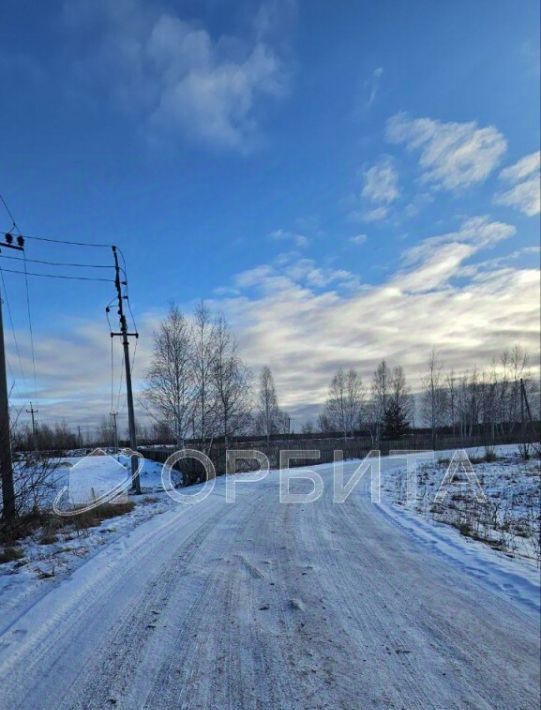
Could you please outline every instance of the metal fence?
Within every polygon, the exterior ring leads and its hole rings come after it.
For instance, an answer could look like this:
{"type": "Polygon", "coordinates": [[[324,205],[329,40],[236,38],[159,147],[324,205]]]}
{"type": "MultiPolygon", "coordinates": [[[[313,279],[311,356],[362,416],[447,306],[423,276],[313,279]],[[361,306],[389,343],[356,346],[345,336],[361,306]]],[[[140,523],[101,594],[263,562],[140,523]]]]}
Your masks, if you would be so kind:
{"type": "MultiPolygon", "coordinates": [[[[202,451],[211,460],[218,476],[226,472],[226,450],[258,450],[267,456],[271,468],[280,468],[280,453],[284,451],[298,452],[298,456],[289,459],[289,466],[305,466],[333,462],[336,451],[341,451],[344,459],[362,459],[372,450],[379,450],[383,456],[394,450],[450,450],[474,447],[490,447],[507,444],[518,444],[524,442],[535,443],[539,442],[539,433],[531,431],[492,437],[486,434],[471,437],[439,436],[433,441],[432,437],[425,433],[415,434],[395,440],[384,439],[376,442],[367,436],[344,439],[311,437],[307,435],[301,439],[297,437],[293,438],[285,436],[279,440],[275,438],[268,444],[266,440],[260,438],[233,440],[226,446],[224,442],[204,444],[200,442],[187,442],[186,447],[202,451]],[[319,451],[319,458],[314,458],[302,454],[311,450],[319,451]]],[[[204,480],[205,474],[202,465],[195,459],[188,458],[183,460],[175,467],[182,471],[185,483],[189,484],[204,480]]],[[[175,447],[140,447],[141,453],[147,458],[163,464],[175,450],[175,447]]],[[[255,470],[260,465],[253,459],[236,460],[235,472],[255,470]]]]}

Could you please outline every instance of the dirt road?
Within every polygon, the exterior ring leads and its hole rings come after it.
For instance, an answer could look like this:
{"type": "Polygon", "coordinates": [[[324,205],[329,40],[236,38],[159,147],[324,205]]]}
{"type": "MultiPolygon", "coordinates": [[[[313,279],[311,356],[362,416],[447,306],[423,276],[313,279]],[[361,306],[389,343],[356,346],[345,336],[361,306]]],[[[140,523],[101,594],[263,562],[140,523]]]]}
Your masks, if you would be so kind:
{"type": "Polygon", "coordinates": [[[225,479],[218,479],[213,493],[204,502],[161,515],[97,555],[16,619],[0,637],[0,708],[7,708],[274,708],[538,708],[539,696],[539,623],[535,614],[523,611],[478,584],[474,579],[444,562],[391,523],[370,500],[366,487],[353,493],[343,505],[333,504],[329,466],[317,467],[328,484],[321,499],[313,504],[280,504],[278,492],[278,471],[254,485],[239,485],[237,503],[225,504],[225,479]]]}

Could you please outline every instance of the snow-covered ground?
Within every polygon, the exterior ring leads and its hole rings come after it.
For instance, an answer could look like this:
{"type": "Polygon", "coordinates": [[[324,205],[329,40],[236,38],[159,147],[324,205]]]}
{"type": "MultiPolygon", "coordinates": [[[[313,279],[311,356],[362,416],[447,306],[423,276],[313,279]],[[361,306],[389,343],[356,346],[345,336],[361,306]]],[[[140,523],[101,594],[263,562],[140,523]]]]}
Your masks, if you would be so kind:
{"type": "MultiPolygon", "coordinates": [[[[279,497],[280,472],[274,470],[264,480],[248,485],[249,473],[230,478],[238,483],[237,503],[226,503],[226,477],[219,477],[211,494],[199,505],[176,505],[165,495],[149,490],[159,484],[159,467],[151,464],[141,478],[149,491],[131,513],[105,522],[78,542],[87,549],[82,555],[58,551],[72,561],[52,577],[38,580],[31,562],[5,564],[0,591],[0,707],[102,708],[112,704],[122,707],[263,707],[538,708],[539,698],[539,580],[534,560],[512,558],[486,544],[463,536],[449,524],[433,521],[414,505],[407,507],[393,504],[393,481],[400,477],[406,462],[397,458],[382,459],[382,476],[387,495],[379,506],[371,502],[366,478],[342,505],[333,502],[331,465],[312,466],[325,482],[323,494],[315,503],[283,504],[279,497]],[[17,577],[28,593],[16,594],[17,577]]],[[[291,484],[295,490],[310,490],[310,481],[297,479],[291,484]]],[[[345,463],[345,477],[351,476],[359,462],[345,463]]]]}
{"type": "Polygon", "coordinates": [[[495,460],[484,461],[482,452],[472,451],[469,458],[475,463],[468,468],[473,480],[469,480],[461,465],[454,470],[451,462],[453,458],[452,452],[436,452],[433,462],[419,462],[416,474],[415,489],[408,494],[408,478],[405,468],[385,477],[384,490],[393,505],[399,506],[408,512],[418,514],[424,519],[453,526],[465,536],[480,541],[511,556],[532,560],[538,565],[540,561],[541,506],[540,469],[540,459],[522,460],[517,447],[498,447],[494,453],[495,460]],[[476,496],[476,484],[481,495],[476,496]]]}
{"type": "MultiPolygon", "coordinates": [[[[139,497],[133,510],[127,514],[105,520],[100,525],[84,528],[68,524],[58,529],[38,528],[28,537],[13,543],[21,552],[22,558],[0,565],[0,604],[4,618],[9,611],[30,604],[52,585],[58,584],[83,563],[142,523],[159,514],[171,509],[174,503],[161,487],[161,465],[146,459],[140,475],[143,495],[139,497]]],[[[118,461],[110,456],[68,457],[54,461],[50,474],[51,484],[43,488],[41,500],[42,505],[51,505],[56,496],[62,492],[61,504],[86,505],[96,497],[116,491],[115,500],[126,500],[125,490],[130,484],[129,462],[122,458],[118,461]]]]}
{"type": "Polygon", "coordinates": [[[408,494],[408,476],[405,460],[397,457],[394,464],[382,467],[382,498],[378,508],[397,526],[450,564],[474,577],[484,586],[524,607],[528,607],[539,613],[541,607],[539,553],[541,516],[540,497],[540,459],[522,460],[517,445],[495,447],[496,461],[481,462],[486,452],[483,448],[468,449],[466,453],[474,463],[471,468],[484,499],[475,500],[476,491],[466,476],[458,472],[452,476],[449,466],[455,451],[435,451],[432,462],[419,458],[414,476],[416,486],[408,494]],[[438,501],[437,495],[440,488],[443,495],[438,501]],[[446,476],[453,481],[445,485],[446,476]]]}

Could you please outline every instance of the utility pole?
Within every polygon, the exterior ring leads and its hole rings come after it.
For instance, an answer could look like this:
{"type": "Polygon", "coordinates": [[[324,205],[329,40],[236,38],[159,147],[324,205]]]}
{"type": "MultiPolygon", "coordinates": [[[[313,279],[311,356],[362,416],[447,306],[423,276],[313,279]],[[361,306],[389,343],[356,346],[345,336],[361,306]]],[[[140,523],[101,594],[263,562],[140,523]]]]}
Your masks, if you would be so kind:
{"type": "Polygon", "coordinates": [[[126,286],[126,280],[121,280],[117,249],[115,245],[112,248],[114,258],[115,272],[115,285],[117,293],[118,303],[118,312],[120,327],[120,332],[112,332],[110,337],[121,336],[124,354],[128,417],[130,446],[133,453],[131,459],[131,464],[133,488],[136,494],[141,494],[140,478],[138,471],[138,463],[136,454],[137,446],[135,422],[132,387],[131,372],[131,366],[129,352],[129,337],[132,336],[138,338],[138,333],[129,333],[125,316],[123,302],[125,298],[122,293],[122,286],[126,286]]]}
{"type": "MultiPolygon", "coordinates": [[[[16,518],[15,497],[11,450],[9,413],[9,404],[7,382],[5,347],[2,313],[2,302],[0,297],[0,468],[2,487],[3,519],[8,521],[16,518]]],[[[24,240],[23,236],[18,236],[15,244],[13,235],[5,233],[3,242],[0,242],[1,247],[24,251],[24,240]]]]}
{"type": "Polygon", "coordinates": [[[31,414],[32,425],[32,429],[33,445],[35,451],[37,448],[37,433],[35,419],[35,415],[39,412],[33,408],[32,402],[30,402],[30,409],[26,409],[26,413],[31,414]]]}
{"type": "Polygon", "coordinates": [[[114,411],[110,413],[110,414],[112,422],[113,434],[113,445],[116,450],[118,450],[118,437],[117,420],[118,412],[114,411]]]}
{"type": "Polygon", "coordinates": [[[527,422],[525,416],[525,408],[528,415],[529,424],[533,424],[532,416],[529,404],[525,386],[523,379],[521,377],[520,382],[520,391],[521,413],[521,422],[522,434],[525,444],[526,440],[527,422]]]}
{"type": "Polygon", "coordinates": [[[524,405],[526,408],[527,412],[530,423],[534,422],[533,421],[528,399],[524,382],[522,378],[520,379],[521,401],[521,406],[522,418],[524,421],[524,405]]]}

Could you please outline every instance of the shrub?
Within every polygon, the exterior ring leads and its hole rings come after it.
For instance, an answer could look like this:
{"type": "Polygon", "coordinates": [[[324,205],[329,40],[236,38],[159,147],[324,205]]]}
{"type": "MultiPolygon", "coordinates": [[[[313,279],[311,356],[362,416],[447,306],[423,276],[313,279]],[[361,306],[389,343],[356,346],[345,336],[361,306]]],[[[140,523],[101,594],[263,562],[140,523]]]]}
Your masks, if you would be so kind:
{"type": "Polygon", "coordinates": [[[75,508],[70,514],[63,516],[58,516],[54,514],[35,511],[17,518],[9,523],[0,524],[0,544],[10,544],[31,535],[41,528],[43,529],[39,543],[44,545],[58,542],[57,533],[67,527],[74,528],[78,531],[100,525],[104,520],[126,514],[132,511],[135,505],[133,501],[123,501],[106,503],[79,514],[75,508]]]}
{"type": "Polygon", "coordinates": [[[0,551],[0,564],[18,560],[24,557],[23,551],[19,548],[10,546],[11,547],[5,547],[3,551],[0,551]]]}
{"type": "Polygon", "coordinates": [[[103,521],[115,517],[129,513],[134,509],[135,505],[133,501],[123,501],[121,502],[112,502],[103,504],[84,512],[78,513],[75,508],[72,514],[64,516],[59,519],[64,521],[64,524],[70,524],[79,529],[83,529],[99,525],[103,521]]]}

